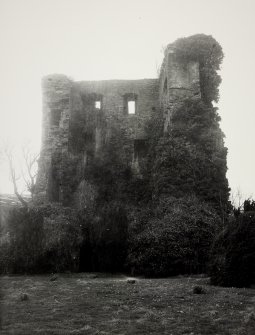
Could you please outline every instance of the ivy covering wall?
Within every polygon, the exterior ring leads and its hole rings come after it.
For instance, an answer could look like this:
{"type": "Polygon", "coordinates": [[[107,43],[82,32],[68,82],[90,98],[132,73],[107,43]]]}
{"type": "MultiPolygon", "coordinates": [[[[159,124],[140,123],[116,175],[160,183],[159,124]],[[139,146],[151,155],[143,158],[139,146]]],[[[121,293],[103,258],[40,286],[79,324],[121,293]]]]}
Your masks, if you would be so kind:
{"type": "MultiPolygon", "coordinates": [[[[217,109],[213,104],[219,100],[219,85],[221,80],[218,72],[223,56],[221,47],[211,36],[195,35],[177,40],[171,47],[175,50],[176,57],[185,65],[189,59],[199,63],[200,84],[201,94],[182,98],[176,105],[171,116],[169,127],[164,127],[165,117],[161,108],[153,108],[155,85],[153,81],[153,98],[149,105],[151,109],[151,118],[147,117],[140,121],[145,128],[146,139],[138,140],[130,130],[123,114],[111,115],[99,110],[95,112],[94,101],[99,96],[80,95],[76,102],[77,107],[71,116],[68,131],[68,149],[64,152],[60,149],[51,160],[48,197],[51,202],[61,202],[62,205],[71,207],[74,211],[63,220],[62,209],[50,221],[44,212],[40,218],[43,234],[57,231],[61,233],[64,227],[74,226],[78,229],[71,232],[66,227],[66,233],[61,234],[61,247],[56,239],[50,240],[53,245],[47,244],[57,258],[69,237],[73,236],[74,244],[70,245],[70,249],[62,251],[68,265],[63,264],[61,271],[67,267],[79,269],[83,271],[120,271],[127,269],[150,275],[167,275],[180,273],[205,271],[211,244],[227,215],[229,208],[229,188],[226,176],[227,168],[227,149],[224,144],[224,135],[220,128],[220,119],[217,109]],[[72,249],[75,249],[75,260],[72,259],[72,249]]],[[[144,112],[147,107],[147,89],[144,100],[144,112]]],[[[53,269],[57,262],[47,267],[53,269]]],[[[31,228],[35,227],[31,218],[31,228]]],[[[24,223],[24,231],[28,230],[24,223]]]]}

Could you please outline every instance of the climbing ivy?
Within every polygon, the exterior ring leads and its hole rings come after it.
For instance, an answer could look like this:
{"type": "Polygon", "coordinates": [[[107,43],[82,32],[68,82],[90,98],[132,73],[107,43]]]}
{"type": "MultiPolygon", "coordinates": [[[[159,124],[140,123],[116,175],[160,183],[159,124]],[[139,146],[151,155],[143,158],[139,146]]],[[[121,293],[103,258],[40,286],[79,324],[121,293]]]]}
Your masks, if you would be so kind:
{"type": "Polygon", "coordinates": [[[188,61],[195,61],[199,62],[202,99],[192,98],[185,99],[174,112],[171,117],[171,125],[168,132],[163,131],[164,116],[161,110],[155,111],[147,127],[147,133],[150,140],[150,148],[148,158],[148,167],[152,192],[152,198],[156,201],[163,197],[173,197],[178,198],[193,194],[204,201],[211,203],[218,212],[227,212],[229,191],[226,175],[227,167],[226,160],[227,150],[224,144],[224,135],[219,126],[220,118],[216,108],[212,104],[212,100],[217,101],[219,97],[218,87],[221,79],[218,73],[223,57],[222,48],[213,37],[201,34],[179,39],[168,47],[174,49],[176,57],[184,63],[188,61]]]}
{"type": "Polygon", "coordinates": [[[218,42],[211,36],[206,35],[202,34],[198,34],[185,38],[181,38],[177,40],[174,44],[168,46],[174,47],[176,55],[179,59],[188,60],[199,61],[200,79],[200,84],[202,96],[203,100],[207,103],[209,103],[213,101],[218,102],[219,98],[219,85],[221,82],[221,78],[217,71],[219,70],[224,56],[222,48],[218,42]]]}
{"type": "Polygon", "coordinates": [[[227,150],[224,145],[223,138],[224,136],[219,126],[219,118],[216,108],[210,107],[203,102],[191,99],[184,102],[182,106],[174,114],[171,121],[171,131],[158,137],[156,148],[152,147],[151,152],[153,159],[151,159],[151,175],[154,191],[154,198],[158,199],[161,197],[182,197],[188,194],[192,194],[207,202],[210,202],[219,211],[226,211],[228,203],[229,191],[226,175],[227,168],[226,161],[227,150]]]}

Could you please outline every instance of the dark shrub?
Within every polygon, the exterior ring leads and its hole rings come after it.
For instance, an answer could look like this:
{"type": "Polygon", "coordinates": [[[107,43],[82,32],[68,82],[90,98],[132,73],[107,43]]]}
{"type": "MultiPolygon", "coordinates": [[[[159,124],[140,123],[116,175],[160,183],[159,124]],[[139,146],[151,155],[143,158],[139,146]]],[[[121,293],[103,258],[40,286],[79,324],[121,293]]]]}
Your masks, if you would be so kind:
{"type": "Polygon", "coordinates": [[[244,201],[243,208],[244,212],[248,212],[252,211],[255,212],[255,201],[251,199],[248,199],[244,201]]]}
{"type": "Polygon", "coordinates": [[[27,273],[54,272],[70,270],[75,270],[79,261],[79,248],[82,238],[80,222],[74,209],[50,206],[39,206],[41,207],[23,208],[15,208],[11,210],[6,222],[5,228],[1,235],[0,244],[0,273],[27,273]]]}
{"type": "Polygon", "coordinates": [[[79,267],[79,252],[83,239],[80,221],[76,211],[70,208],[59,208],[49,216],[44,219],[44,239],[43,248],[41,269],[45,271],[55,272],[70,271],[77,271],[79,267]]]}
{"type": "Polygon", "coordinates": [[[44,236],[43,223],[43,216],[41,211],[35,208],[27,210],[26,208],[13,208],[10,212],[6,221],[5,234],[1,236],[0,247],[1,256],[0,259],[0,273],[15,273],[32,272],[40,270],[38,262],[43,250],[43,240],[44,236]]]}
{"type": "Polygon", "coordinates": [[[215,241],[213,246],[210,264],[210,269],[211,283],[215,285],[245,287],[255,283],[255,212],[245,212],[230,220],[230,221],[223,231],[219,234],[215,241]]]}
{"type": "Polygon", "coordinates": [[[116,202],[112,202],[104,205],[98,212],[92,223],[90,232],[91,238],[91,244],[93,251],[93,262],[94,270],[101,271],[119,271],[123,270],[127,252],[127,235],[128,223],[126,211],[120,203],[116,202]]]}
{"type": "Polygon", "coordinates": [[[155,212],[154,218],[149,219],[145,225],[144,230],[139,233],[134,233],[136,228],[131,226],[128,262],[131,269],[136,273],[144,274],[150,276],[161,276],[174,275],[182,273],[197,273],[205,271],[209,252],[213,239],[220,225],[220,219],[210,207],[204,203],[193,197],[188,198],[176,199],[166,199],[161,202],[155,212]]]}

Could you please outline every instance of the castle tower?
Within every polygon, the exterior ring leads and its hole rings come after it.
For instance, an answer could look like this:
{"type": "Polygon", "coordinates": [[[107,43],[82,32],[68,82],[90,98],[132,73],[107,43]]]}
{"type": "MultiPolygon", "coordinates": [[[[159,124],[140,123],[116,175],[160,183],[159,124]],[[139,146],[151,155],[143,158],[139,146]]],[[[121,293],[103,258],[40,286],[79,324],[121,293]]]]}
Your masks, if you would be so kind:
{"type": "Polygon", "coordinates": [[[42,81],[43,101],[42,144],[36,188],[36,200],[59,202],[65,205],[76,205],[81,194],[93,198],[96,193],[97,186],[91,184],[86,174],[87,167],[92,166],[96,158],[100,158],[114,127],[121,139],[121,146],[119,155],[131,169],[133,174],[140,175],[140,164],[146,156],[147,142],[146,126],[151,117],[153,111],[160,109],[164,115],[164,127],[165,133],[171,126],[171,118],[174,112],[180,108],[185,100],[190,98],[201,99],[199,67],[198,62],[178,57],[174,44],[167,47],[159,79],[121,80],[89,81],[74,82],[64,75],[55,74],[44,77],[42,81]],[[85,185],[84,190],[80,191],[81,185],[85,185]],[[94,188],[93,192],[87,191],[94,188]]]}
{"type": "Polygon", "coordinates": [[[200,84],[199,67],[199,63],[195,61],[181,59],[177,57],[175,50],[174,44],[168,46],[165,52],[165,57],[162,64],[159,81],[159,94],[160,106],[163,111],[165,120],[164,127],[164,131],[167,131],[171,123],[171,117],[175,110],[177,110],[185,99],[194,97],[201,98],[200,84]]]}

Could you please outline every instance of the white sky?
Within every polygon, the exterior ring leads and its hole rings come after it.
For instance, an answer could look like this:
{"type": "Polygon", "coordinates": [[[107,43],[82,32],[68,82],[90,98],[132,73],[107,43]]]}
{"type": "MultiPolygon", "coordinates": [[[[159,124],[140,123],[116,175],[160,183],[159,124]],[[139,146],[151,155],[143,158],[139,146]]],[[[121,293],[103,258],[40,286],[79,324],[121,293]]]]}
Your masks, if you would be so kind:
{"type": "MultiPolygon", "coordinates": [[[[226,136],[226,145],[229,149],[228,160],[228,178],[232,189],[240,188],[244,195],[255,195],[255,157],[254,153],[255,135],[254,86],[255,76],[255,0],[94,0],[0,0],[0,117],[0,138],[13,143],[19,148],[22,142],[30,140],[35,150],[39,150],[41,133],[41,76],[52,73],[64,73],[76,80],[125,79],[154,78],[163,58],[162,47],[178,38],[198,33],[210,34],[222,45],[225,56],[221,72],[223,82],[220,88],[219,112],[222,118],[221,126],[226,136]]],[[[0,192],[12,192],[6,166],[2,162],[0,177],[0,192]]]]}

